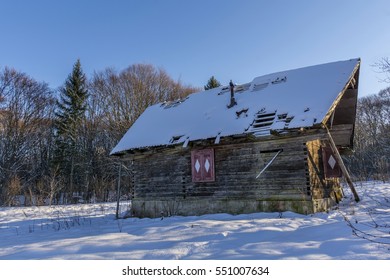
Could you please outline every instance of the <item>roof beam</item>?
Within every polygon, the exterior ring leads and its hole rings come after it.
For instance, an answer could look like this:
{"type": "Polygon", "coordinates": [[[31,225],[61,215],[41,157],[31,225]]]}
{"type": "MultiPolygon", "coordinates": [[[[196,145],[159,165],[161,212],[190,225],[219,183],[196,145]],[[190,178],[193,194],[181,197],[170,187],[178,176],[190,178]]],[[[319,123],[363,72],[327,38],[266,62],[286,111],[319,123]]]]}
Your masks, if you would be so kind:
{"type": "Polygon", "coordinates": [[[325,126],[327,122],[328,122],[334,111],[340,102],[340,101],[343,97],[345,93],[348,89],[351,84],[352,83],[353,83],[353,87],[355,90],[355,87],[358,83],[357,76],[358,78],[358,74],[360,67],[360,61],[359,61],[352,72],[350,78],[347,83],[343,89],[339,94],[329,109],[322,122],[325,126]]]}

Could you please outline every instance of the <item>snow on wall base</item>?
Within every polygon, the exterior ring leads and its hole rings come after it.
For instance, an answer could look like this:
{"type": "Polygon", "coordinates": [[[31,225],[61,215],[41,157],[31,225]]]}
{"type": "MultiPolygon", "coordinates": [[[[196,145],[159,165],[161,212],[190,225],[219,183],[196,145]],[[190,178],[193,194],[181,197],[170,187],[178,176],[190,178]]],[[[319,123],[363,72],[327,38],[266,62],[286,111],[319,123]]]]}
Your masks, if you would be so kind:
{"type": "Polygon", "coordinates": [[[225,199],[201,199],[196,199],[159,200],[144,200],[134,199],[132,202],[132,215],[141,218],[147,217],[152,218],[174,216],[196,216],[208,214],[223,213],[234,214],[241,214],[261,212],[281,212],[290,211],[306,215],[318,212],[326,211],[336,204],[334,200],[330,198],[311,200],[257,200],[237,199],[233,200],[225,199]]]}

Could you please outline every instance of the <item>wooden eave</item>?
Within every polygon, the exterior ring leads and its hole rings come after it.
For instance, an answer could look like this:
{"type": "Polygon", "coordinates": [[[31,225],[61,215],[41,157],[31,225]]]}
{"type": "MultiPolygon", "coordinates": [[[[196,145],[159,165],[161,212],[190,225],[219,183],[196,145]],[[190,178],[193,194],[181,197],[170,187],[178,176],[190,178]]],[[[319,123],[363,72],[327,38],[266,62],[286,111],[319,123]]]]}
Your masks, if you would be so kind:
{"type": "MultiPolygon", "coordinates": [[[[329,109],[322,122],[323,125],[329,124],[330,121],[333,116],[336,109],[345,94],[350,92],[354,90],[356,90],[356,94],[357,92],[358,86],[359,73],[360,65],[360,59],[359,62],[355,67],[351,74],[350,78],[348,82],[344,87],[343,89],[338,95],[329,109]]],[[[353,101],[352,99],[352,104],[350,100],[350,102],[349,106],[353,106],[356,111],[356,106],[357,100],[353,101]]],[[[355,118],[354,117],[353,123],[355,122],[355,118]]],[[[355,97],[357,97],[357,93],[356,95],[355,97]]]]}
{"type": "Polygon", "coordinates": [[[116,157],[123,160],[129,160],[140,155],[145,156],[151,155],[155,153],[164,152],[175,151],[179,148],[184,150],[190,148],[204,148],[206,147],[224,145],[233,143],[235,144],[253,142],[262,142],[269,141],[292,138],[309,135],[314,137],[322,138],[326,135],[326,131],[321,127],[313,127],[313,128],[286,130],[285,133],[279,134],[271,134],[267,136],[256,137],[251,133],[227,136],[221,138],[218,144],[214,144],[215,138],[211,138],[192,141],[188,144],[188,147],[183,148],[183,143],[156,146],[139,148],[127,150],[119,153],[112,154],[111,156],[116,157]]]}
{"type": "Polygon", "coordinates": [[[347,152],[353,149],[353,144],[356,115],[358,96],[358,86],[359,78],[360,60],[354,69],[348,82],[333,103],[322,122],[322,125],[328,127],[333,137],[337,147],[339,148],[341,152],[347,152]]]}

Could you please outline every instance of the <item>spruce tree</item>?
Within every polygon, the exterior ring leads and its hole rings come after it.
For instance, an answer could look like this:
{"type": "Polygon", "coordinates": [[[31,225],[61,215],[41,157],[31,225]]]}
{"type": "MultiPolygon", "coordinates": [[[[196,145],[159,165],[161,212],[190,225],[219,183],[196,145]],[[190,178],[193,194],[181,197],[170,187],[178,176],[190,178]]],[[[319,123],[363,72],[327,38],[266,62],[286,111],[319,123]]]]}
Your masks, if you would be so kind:
{"type": "Polygon", "coordinates": [[[56,150],[54,160],[55,165],[59,167],[64,178],[68,178],[69,190],[71,193],[75,190],[74,186],[75,182],[75,164],[80,153],[78,140],[78,135],[85,116],[88,94],[86,77],[82,70],[80,60],[77,60],[73,67],[73,71],[68,77],[60,91],[60,96],[57,105],[55,124],[56,136],[56,150]]]}
{"type": "Polygon", "coordinates": [[[214,76],[211,76],[211,77],[208,81],[206,85],[204,87],[205,90],[207,90],[221,86],[220,82],[217,80],[216,80],[214,76]]]}

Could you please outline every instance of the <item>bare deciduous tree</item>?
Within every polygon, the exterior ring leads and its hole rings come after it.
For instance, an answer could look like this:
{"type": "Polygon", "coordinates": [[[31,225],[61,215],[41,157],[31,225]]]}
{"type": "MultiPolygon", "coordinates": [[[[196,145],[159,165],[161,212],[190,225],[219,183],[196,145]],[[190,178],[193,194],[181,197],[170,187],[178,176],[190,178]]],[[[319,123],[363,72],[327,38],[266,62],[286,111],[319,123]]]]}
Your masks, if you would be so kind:
{"type": "MultiPolygon", "coordinates": [[[[52,92],[45,83],[38,82],[23,73],[7,68],[0,71],[0,204],[11,205],[17,195],[24,194],[26,204],[61,202],[59,198],[70,197],[75,190],[84,201],[96,201],[107,200],[115,187],[118,165],[109,157],[109,153],[126,131],[142,113],[149,106],[159,102],[181,99],[198,89],[173,81],[163,69],[156,68],[151,65],[135,64],[119,72],[109,68],[95,74],[88,85],[89,93],[82,105],[83,117],[77,120],[77,129],[70,131],[65,127],[58,126],[58,112],[62,111],[68,113],[64,104],[68,101],[56,103],[52,92]],[[55,153],[61,128],[66,128],[61,135],[70,136],[73,155],[55,153]],[[58,168],[58,161],[62,160],[73,159],[68,175],[58,168]]],[[[123,180],[125,187],[130,190],[132,182],[123,180]]]]}
{"type": "Polygon", "coordinates": [[[51,117],[53,106],[53,102],[52,93],[46,83],[41,83],[36,81],[25,74],[9,68],[6,68],[0,72],[0,94],[1,98],[0,109],[0,186],[1,192],[0,199],[0,203],[10,204],[13,199],[7,192],[9,191],[9,186],[15,186],[15,178],[18,178],[21,190],[28,185],[34,185],[44,173],[48,160],[47,156],[50,152],[50,148],[48,144],[51,126],[51,117]]]}
{"type": "MultiPolygon", "coordinates": [[[[166,72],[151,65],[140,64],[136,64],[118,72],[111,68],[108,68],[100,72],[96,72],[91,80],[89,106],[87,110],[87,116],[86,131],[89,131],[88,142],[94,145],[89,144],[91,168],[91,182],[94,186],[95,192],[101,195],[107,193],[107,188],[115,189],[115,181],[117,174],[117,164],[109,157],[109,153],[128,129],[143,112],[149,106],[160,102],[180,99],[185,97],[198,89],[188,86],[184,86],[180,82],[172,80],[166,72]]],[[[128,184],[127,189],[132,188],[128,184]]]]}
{"type": "Polygon", "coordinates": [[[382,80],[383,82],[390,83],[390,59],[387,57],[383,57],[383,58],[378,61],[378,62],[374,64],[374,68],[375,66],[379,71],[379,72],[384,74],[387,76],[383,79],[382,80]]]}
{"type": "Polygon", "coordinates": [[[91,92],[94,99],[92,102],[98,107],[95,107],[101,115],[101,119],[110,133],[112,133],[114,142],[118,141],[127,130],[148,106],[164,101],[176,100],[185,97],[189,94],[196,91],[198,89],[188,86],[184,86],[179,82],[173,81],[163,69],[157,69],[151,65],[139,64],[134,64],[122,71],[118,72],[110,68],[100,72],[95,73],[91,83],[91,92]]]}
{"type": "Polygon", "coordinates": [[[384,180],[389,180],[390,136],[390,88],[382,90],[377,94],[360,98],[358,102],[358,106],[355,131],[354,146],[354,154],[346,159],[352,172],[361,180],[376,179],[384,180]]]}

